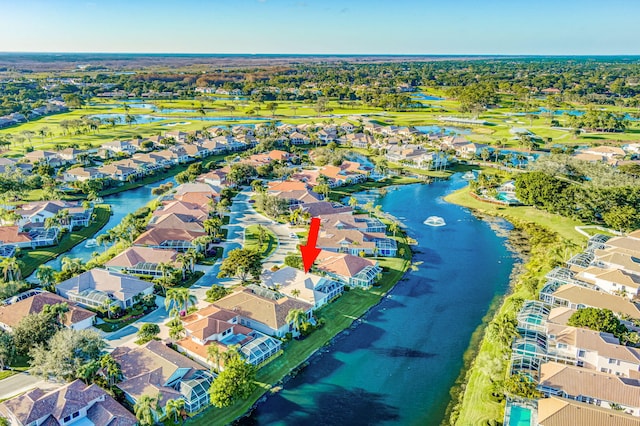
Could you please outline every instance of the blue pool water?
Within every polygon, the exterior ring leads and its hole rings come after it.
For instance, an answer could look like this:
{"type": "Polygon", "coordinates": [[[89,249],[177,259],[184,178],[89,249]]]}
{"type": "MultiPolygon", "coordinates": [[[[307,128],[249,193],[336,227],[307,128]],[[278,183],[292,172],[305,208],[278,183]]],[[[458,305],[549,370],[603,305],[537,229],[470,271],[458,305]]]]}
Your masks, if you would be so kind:
{"type": "Polygon", "coordinates": [[[231,335],[225,338],[221,341],[224,344],[228,346],[236,344],[238,344],[243,341],[246,337],[245,335],[239,334],[231,334],[231,335]]]}
{"type": "Polygon", "coordinates": [[[441,101],[445,99],[440,97],[420,93],[416,93],[411,95],[412,98],[422,100],[437,101],[441,101]]]}
{"type": "Polygon", "coordinates": [[[509,422],[509,426],[531,426],[531,410],[514,404],[511,408],[511,413],[509,422]]]}

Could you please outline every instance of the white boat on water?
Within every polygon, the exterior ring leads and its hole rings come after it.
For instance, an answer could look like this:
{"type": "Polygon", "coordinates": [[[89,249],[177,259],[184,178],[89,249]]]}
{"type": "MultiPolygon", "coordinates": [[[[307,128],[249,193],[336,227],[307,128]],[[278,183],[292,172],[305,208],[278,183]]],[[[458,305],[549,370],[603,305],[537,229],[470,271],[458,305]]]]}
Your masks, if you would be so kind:
{"type": "Polygon", "coordinates": [[[436,227],[445,226],[446,224],[443,218],[438,216],[429,216],[423,223],[426,225],[436,227]]]}
{"type": "Polygon", "coordinates": [[[97,247],[98,245],[97,240],[95,239],[88,239],[86,243],[85,242],[85,247],[88,248],[97,247]]]}

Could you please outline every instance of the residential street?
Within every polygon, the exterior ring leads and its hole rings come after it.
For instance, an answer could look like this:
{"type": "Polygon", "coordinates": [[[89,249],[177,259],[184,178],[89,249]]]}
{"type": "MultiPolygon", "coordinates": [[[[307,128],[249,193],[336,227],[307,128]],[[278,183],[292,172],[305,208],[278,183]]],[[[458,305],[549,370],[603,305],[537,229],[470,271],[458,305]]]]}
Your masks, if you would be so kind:
{"type": "Polygon", "coordinates": [[[0,401],[25,392],[36,387],[43,390],[52,389],[58,387],[60,383],[45,381],[28,373],[19,373],[0,381],[0,401]]]}

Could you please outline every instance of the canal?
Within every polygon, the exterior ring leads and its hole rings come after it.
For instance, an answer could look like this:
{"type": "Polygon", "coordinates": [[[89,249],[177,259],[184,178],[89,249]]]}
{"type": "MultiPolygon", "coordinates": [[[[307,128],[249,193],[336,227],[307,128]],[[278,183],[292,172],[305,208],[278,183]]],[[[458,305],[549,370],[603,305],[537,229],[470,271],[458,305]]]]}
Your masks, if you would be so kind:
{"type": "Polygon", "coordinates": [[[419,241],[413,260],[415,265],[380,304],[374,308],[351,328],[337,337],[332,345],[312,358],[309,365],[284,385],[281,391],[268,397],[250,416],[241,420],[240,424],[281,425],[439,425],[450,400],[449,392],[463,365],[463,355],[469,344],[472,333],[480,324],[492,301],[507,292],[510,274],[517,260],[507,248],[505,235],[511,227],[507,222],[488,223],[473,216],[467,209],[444,202],[443,196],[467,184],[461,178],[456,177],[448,181],[389,188],[383,198],[373,191],[357,195],[363,203],[372,198],[387,212],[402,220],[409,235],[419,241]],[[447,224],[442,227],[430,227],[423,223],[428,216],[441,216],[447,224]]]}

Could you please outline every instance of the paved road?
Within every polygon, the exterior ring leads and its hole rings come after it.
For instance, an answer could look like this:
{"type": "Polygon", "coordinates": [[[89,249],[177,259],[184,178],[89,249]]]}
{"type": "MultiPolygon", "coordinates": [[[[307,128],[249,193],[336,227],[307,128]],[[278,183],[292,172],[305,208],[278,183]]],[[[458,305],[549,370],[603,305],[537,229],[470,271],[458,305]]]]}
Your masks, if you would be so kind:
{"type": "Polygon", "coordinates": [[[25,372],[26,373],[19,373],[0,381],[0,399],[6,399],[25,392],[34,388],[37,388],[45,390],[57,388],[61,384],[53,382],[45,381],[35,376],[31,376],[30,374],[25,372]]]}

